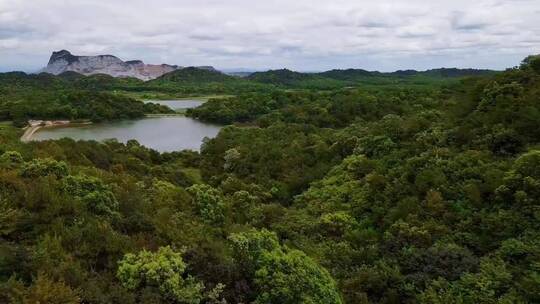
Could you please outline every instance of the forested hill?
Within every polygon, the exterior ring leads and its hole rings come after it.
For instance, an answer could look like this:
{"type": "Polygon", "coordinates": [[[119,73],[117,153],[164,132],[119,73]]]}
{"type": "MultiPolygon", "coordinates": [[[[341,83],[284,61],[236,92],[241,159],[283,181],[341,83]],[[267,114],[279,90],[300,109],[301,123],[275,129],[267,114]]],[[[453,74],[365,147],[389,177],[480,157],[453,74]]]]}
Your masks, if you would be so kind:
{"type": "Polygon", "coordinates": [[[332,70],[320,73],[307,73],[297,72],[285,69],[253,73],[246,77],[231,76],[212,69],[189,67],[176,70],[163,75],[156,79],[144,82],[135,78],[115,78],[109,75],[99,74],[87,76],[73,72],[66,72],[56,76],[49,74],[28,75],[21,72],[0,74],[0,78],[7,84],[21,85],[25,83],[40,87],[46,86],[56,88],[67,85],[80,89],[140,91],[164,91],[183,93],[198,92],[202,90],[235,93],[270,90],[274,88],[293,89],[313,89],[328,90],[346,87],[376,84],[381,85],[393,85],[397,83],[430,85],[451,82],[460,77],[491,75],[498,72],[487,70],[445,68],[422,71],[409,70],[386,73],[368,71],[360,69],[332,70]]]}
{"type": "Polygon", "coordinates": [[[332,88],[358,85],[366,82],[370,83],[374,81],[383,82],[391,80],[400,81],[408,80],[412,82],[423,79],[430,79],[434,81],[439,81],[443,79],[474,76],[491,75],[497,72],[489,70],[446,68],[423,71],[409,70],[386,73],[356,69],[334,70],[318,73],[305,73],[297,72],[286,69],[276,70],[272,70],[264,72],[255,72],[246,78],[252,81],[276,85],[276,86],[310,88],[332,88]]]}
{"type": "Polygon", "coordinates": [[[360,79],[364,77],[368,77],[373,76],[373,75],[378,72],[371,72],[366,70],[360,69],[335,69],[324,72],[318,73],[320,76],[333,79],[348,81],[354,81],[360,79]]]}
{"type": "Polygon", "coordinates": [[[436,69],[432,69],[424,71],[410,70],[400,70],[393,72],[388,72],[386,73],[374,71],[369,71],[361,69],[348,69],[340,70],[338,69],[314,74],[333,79],[353,81],[358,81],[365,77],[370,77],[385,76],[390,77],[394,76],[401,77],[422,76],[431,77],[441,77],[446,78],[457,77],[480,76],[492,75],[498,72],[485,69],[469,69],[447,68],[440,68],[436,69]]]}
{"type": "Polygon", "coordinates": [[[169,113],[173,111],[166,107],[150,103],[146,103],[124,95],[114,93],[106,89],[111,87],[111,82],[124,85],[142,82],[136,79],[116,79],[107,75],[96,75],[88,77],[71,72],[55,76],[48,74],[29,75],[21,72],[0,74],[0,121],[11,121],[18,126],[25,126],[28,119],[60,119],[77,120],[82,119],[96,121],[139,118],[151,113],[169,113]]]}
{"type": "Polygon", "coordinates": [[[193,67],[187,67],[163,75],[154,80],[150,81],[150,83],[172,82],[181,83],[193,83],[222,82],[233,81],[238,79],[232,76],[227,75],[215,70],[202,69],[193,67]]]}
{"type": "Polygon", "coordinates": [[[286,69],[279,70],[271,70],[264,72],[256,72],[248,76],[247,79],[258,82],[268,83],[276,85],[293,85],[298,82],[302,81],[319,80],[323,80],[319,75],[313,74],[297,72],[286,69]]]}
{"type": "Polygon", "coordinates": [[[268,93],[281,90],[296,90],[329,91],[347,88],[379,89],[384,86],[390,89],[397,86],[409,87],[414,86],[430,89],[457,83],[461,77],[491,73],[487,71],[446,69],[402,75],[398,72],[389,74],[359,70],[334,70],[322,73],[303,73],[291,71],[287,69],[255,73],[244,78],[227,75],[209,68],[188,67],[176,70],[153,80],[145,82],[135,78],[116,78],[109,75],[101,74],[86,76],[70,71],[55,75],[43,73],[37,74],[28,74],[20,72],[0,73],[0,119],[11,120],[22,127],[29,118],[50,119],[90,119],[96,121],[101,120],[140,117],[147,113],[169,112],[170,109],[149,104],[144,105],[125,96],[150,99],[155,98],[174,98],[198,95],[235,95],[253,93],[268,93]],[[72,98],[79,98],[78,102],[72,98]]]}
{"type": "MultiPolygon", "coordinates": [[[[419,86],[414,82],[394,82],[358,88],[283,90],[271,85],[223,99],[213,99],[187,113],[194,118],[229,124],[214,138],[205,140],[200,152],[159,153],[135,142],[58,140],[24,143],[19,140],[22,130],[7,124],[0,124],[0,303],[157,303],[301,303],[324,304],[361,303],[479,304],[540,302],[540,55],[526,58],[520,66],[500,73],[419,86]]],[[[69,73],[58,77],[13,73],[0,75],[1,113],[7,118],[32,115],[39,109],[51,116],[65,107],[74,113],[100,113],[105,104],[126,114],[140,104],[109,87],[145,84],[139,81],[95,76],[88,78],[69,73]],[[64,84],[99,85],[97,90],[68,88],[64,84]]],[[[212,83],[203,90],[225,88],[212,83]]],[[[154,86],[168,94],[169,86],[154,86]]],[[[313,81],[295,75],[295,81],[313,81]]]]}

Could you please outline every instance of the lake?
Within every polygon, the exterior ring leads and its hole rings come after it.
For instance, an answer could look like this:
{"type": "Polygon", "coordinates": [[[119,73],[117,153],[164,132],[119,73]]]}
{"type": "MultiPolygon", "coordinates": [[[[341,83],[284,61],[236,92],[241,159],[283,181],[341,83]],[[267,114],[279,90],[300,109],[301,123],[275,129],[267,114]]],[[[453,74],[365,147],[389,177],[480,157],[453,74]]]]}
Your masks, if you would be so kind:
{"type": "MultiPolygon", "coordinates": [[[[98,123],[87,125],[53,128],[43,128],[38,131],[32,136],[32,140],[39,140],[60,139],[66,137],[76,140],[95,140],[99,141],[107,139],[116,138],[118,141],[125,142],[133,138],[143,145],[161,152],[166,152],[177,151],[186,149],[198,151],[205,137],[213,138],[217,135],[222,126],[206,123],[184,116],[165,116],[163,117],[156,117],[133,120],[127,120],[98,123]]],[[[177,106],[169,106],[175,110],[181,105],[186,105],[191,103],[191,107],[197,106],[204,102],[192,100],[188,101],[184,100],[179,101],[175,100],[171,101],[159,101],[162,102],[170,102],[171,105],[178,103],[177,106]]]]}

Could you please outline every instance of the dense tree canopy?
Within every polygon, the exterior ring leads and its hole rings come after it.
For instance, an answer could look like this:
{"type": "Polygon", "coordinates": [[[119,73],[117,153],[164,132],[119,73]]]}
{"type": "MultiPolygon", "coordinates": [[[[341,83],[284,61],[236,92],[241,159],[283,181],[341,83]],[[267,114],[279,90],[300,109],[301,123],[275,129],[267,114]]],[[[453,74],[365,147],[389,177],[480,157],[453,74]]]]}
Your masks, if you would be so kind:
{"type": "Polygon", "coordinates": [[[197,281],[189,275],[185,280],[182,276],[186,269],[186,265],[183,260],[181,254],[173,251],[170,247],[162,247],[155,253],[148,252],[143,250],[137,254],[126,254],[123,259],[119,262],[117,277],[127,289],[132,290],[155,287],[168,298],[176,302],[196,304],[200,303],[203,297],[202,294],[203,284],[197,281]]]}
{"type": "MultiPolygon", "coordinates": [[[[500,73],[440,82],[440,73],[459,76],[457,71],[439,71],[415,76],[432,79],[419,85],[403,75],[367,75],[360,71],[335,71],[324,77],[344,78],[348,83],[357,77],[370,77],[385,84],[320,89],[282,90],[278,85],[259,83],[255,90],[239,90],[235,96],[211,100],[187,114],[195,118],[227,124],[215,138],[204,141],[200,152],[159,153],[132,141],[74,141],[70,139],[25,143],[18,141],[22,131],[7,122],[0,125],[0,303],[477,303],[540,303],[540,76],[537,56],[530,56],[518,67],[500,73]]],[[[131,118],[152,110],[115,89],[144,86],[137,80],[71,75],[51,76],[10,73],[1,75],[11,86],[0,85],[0,113],[4,119],[61,117],[99,119],[131,118]],[[65,83],[78,85],[66,91],[65,83]]],[[[157,93],[191,92],[186,83],[174,85],[172,80],[154,84],[157,93]]],[[[291,82],[320,81],[323,76],[310,77],[286,75],[291,82]]],[[[201,92],[222,84],[212,81],[200,86],[201,92]]],[[[191,76],[202,76],[197,70],[191,76]]]]}

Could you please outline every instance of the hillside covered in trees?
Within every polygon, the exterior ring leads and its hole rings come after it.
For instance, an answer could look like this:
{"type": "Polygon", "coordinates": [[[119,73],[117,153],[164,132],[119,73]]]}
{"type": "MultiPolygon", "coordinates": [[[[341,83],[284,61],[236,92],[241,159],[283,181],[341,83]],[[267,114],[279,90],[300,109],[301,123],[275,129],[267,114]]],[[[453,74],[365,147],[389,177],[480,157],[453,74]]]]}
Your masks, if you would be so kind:
{"type": "Polygon", "coordinates": [[[161,154],[132,141],[123,144],[111,139],[106,142],[62,140],[25,143],[18,141],[22,131],[11,124],[0,124],[0,303],[323,303],[540,303],[540,56],[529,56],[519,66],[500,73],[473,72],[472,78],[455,71],[433,71],[418,75],[374,75],[352,70],[334,71],[308,76],[283,71],[252,75],[246,79],[189,71],[189,82],[178,81],[172,74],[147,83],[132,79],[115,79],[104,76],[0,74],[0,118],[17,121],[29,117],[59,117],[68,113],[75,118],[111,119],[167,110],[154,105],[147,107],[124,93],[191,94],[195,92],[234,93],[234,97],[212,100],[187,112],[187,116],[228,125],[215,138],[204,141],[200,152],[182,151],[161,154]],[[207,77],[209,81],[198,86],[198,77],[207,77]]]}
{"type": "MultiPolygon", "coordinates": [[[[130,119],[142,117],[146,114],[157,113],[171,113],[172,109],[155,104],[142,102],[133,98],[102,89],[98,91],[86,82],[90,78],[74,73],[69,73],[59,76],[53,76],[49,74],[29,75],[22,73],[14,72],[0,74],[0,120],[13,121],[16,126],[25,126],[28,119],[69,119],[74,120],[85,119],[96,121],[119,119],[130,119]]],[[[117,80],[109,76],[99,75],[91,79],[98,80],[103,77],[103,82],[113,79],[113,81],[123,82],[129,80],[117,80]]]]}

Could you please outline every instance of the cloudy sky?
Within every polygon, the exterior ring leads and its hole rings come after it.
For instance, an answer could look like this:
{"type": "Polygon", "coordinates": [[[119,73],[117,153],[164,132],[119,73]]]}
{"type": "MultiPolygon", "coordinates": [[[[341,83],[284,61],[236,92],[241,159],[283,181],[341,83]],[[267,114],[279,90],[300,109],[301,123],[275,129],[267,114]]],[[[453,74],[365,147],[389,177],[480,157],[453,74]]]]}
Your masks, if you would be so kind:
{"type": "Polygon", "coordinates": [[[311,71],[351,67],[385,71],[410,68],[463,67],[502,69],[517,65],[527,54],[540,53],[540,0],[368,0],[158,0],[0,0],[0,71],[17,70],[34,71],[45,65],[53,50],[67,49],[78,55],[113,54],[125,60],[140,59],[148,63],[166,63],[182,65],[211,65],[223,69],[238,68],[263,69],[284,67],[305,71],[311,71]]]}

